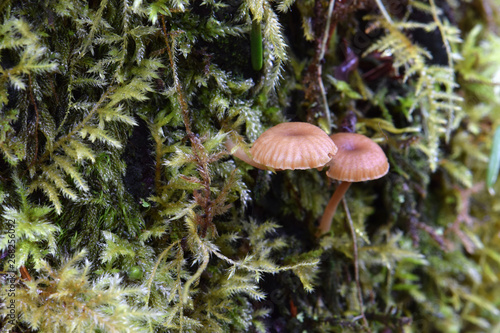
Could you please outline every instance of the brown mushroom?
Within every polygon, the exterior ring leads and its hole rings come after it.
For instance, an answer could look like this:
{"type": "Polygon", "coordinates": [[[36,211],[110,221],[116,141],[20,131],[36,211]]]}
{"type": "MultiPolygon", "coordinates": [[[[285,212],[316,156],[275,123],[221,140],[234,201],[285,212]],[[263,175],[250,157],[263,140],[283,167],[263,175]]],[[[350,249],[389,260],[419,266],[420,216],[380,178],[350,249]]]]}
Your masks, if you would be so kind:
{"type": "Polygon", "coordinates": [[[244,150],[239,147],[235,150],[236,144],[229,138],[228,138],[225,143],[226,148],[228,152],[229,152],[234,156],[240,159],[250,165],[256,168],[264,170],[269,170],[266,167],[254,161],[244,150]]]}
{"type": "Polygon", "coordinates": [[[333,217],[336,211],[337,206],[352,182],[358,182],[376,179],[380,178],[388,172],[389,168],[387,157],[379,145],[364,135],[352,133],[337,133],[330,136],[337,146],[339,150],[335,156],[328,164],[329,168],[326,174],[329,177],[341,181],[327,205],[319,226],[320,234],[324,234],[330,230],[333,217]]]}
{"type": "Polygon", "coordinates": [[[337,151],[337,147],[324,131],[312,124],[301,122],[290,122],[279,124],[265,131],[255,142],[250,150],[255,162],[272,168],[277,170],[294,169],[306,169],[322,167],[330,161],[337,151]]]}

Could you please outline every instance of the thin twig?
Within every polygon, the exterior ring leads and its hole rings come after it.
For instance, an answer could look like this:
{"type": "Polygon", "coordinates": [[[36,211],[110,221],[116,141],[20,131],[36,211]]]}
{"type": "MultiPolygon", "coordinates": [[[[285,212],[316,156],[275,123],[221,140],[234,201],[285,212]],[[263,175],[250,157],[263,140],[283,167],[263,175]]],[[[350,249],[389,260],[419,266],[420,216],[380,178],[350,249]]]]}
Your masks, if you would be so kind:
{"type": "Polygon", "coordinates": [[[317,69],[318,84],[320,89],[321,94],[324,107],[324,109],[328,130],[329,132],[331,129],[331,117],[325,90],[322,79],[322,67],[321,62],[324,57],[326,50],[328,41],[330,36],[329,35],[330,28],[332,15],[334,8],[335,0],[330,0],[329,5],[326,23],[325,29],[323,35],[323,37],[320,48],[320,53],[318,58],[319,62],[317,69]]]}
{"type": "Polygon", "coordinates": [[[364,306],[362,292],[359,277],[358,251],[357,244],[357,239],[355,230],[345,198],[342,199],[344,209],[346,213],[346,216],[348,221],[353,243],[353,254],[354,266],[355,280],[358,293],[358,300],[360,308],[360,314],[363,320],[363,324],[368,331],[370,331],[366,317],[364,313],[364,306]]]}
{"type": "Polygon", "coordinates": [[[172,38],[173,45],[171,47],[168,36],[172,34],[167,33],[165,21],[163,14],[161,18],[163,34],[164,34],[165,42],[169,58],[170,64],[172,71],[174,81],[174,85],[178,95],[178,98],[181,108],[183,119],[184,124],[186,128],[186,132],[189,137],[192,133],[189,118],[189,113],[188,106],[183,93],[181,85],[178,78],[174,52],[175,48],[175,38],[172,38]]]}
{"type": "Polygon", "coordinates": [[[438,244],[443,251],[449,251],[450,247],[450,245],[448,241],[440,235],[439,235],[435,229],[428,225],[422,222],[418,221],[414,225],[419,229],[424,231],[438,244]]]}
{"type": "Polygon", "coordinates": [[[386,20],[391,24],[393,24],[393,22],[391,18],[381,0],[375,0],[376,3],[379,8],[379,9],[386,20]]]}
{"type": "Polygon", "coordinates": [[[191,143],[193,155],[194,155],[202,181],[202,185],[204,188],[204,195],[205,199],[203,203],[198,202],[205,212],[204,217],[199,217],[204,219],[204,228],[208,225],[212,223],[212,211],[210,203],[210,193],[211,195],[210,185],[211,181],[210,176],[207,153],[201,141],[196,134],[192,132],[188,105],[181,85],[179,79],[175,59],[175,38],[172,37],[172,47],[170,44],[169,38],[172,34],[167,32],[164,16],[161,15],[162,29],[168,54],[176,91],[182,114],[183,120],[187,135],[191,143]]]}
{"type": "Polygon", "coordinates": [[[27,168],[29,169],[36,163],[38,156],[38,134],[39,118],[39,114],[37,104],[33,93],[33,89],[31,76],[32,75],[28,74],[29,86],[29,90],[30,98],[32,105],[33,105],[36,117],[35,124],[34,136],[35,138],[35,153],[33,159],[30,164],[31,165],[27,168]]]}

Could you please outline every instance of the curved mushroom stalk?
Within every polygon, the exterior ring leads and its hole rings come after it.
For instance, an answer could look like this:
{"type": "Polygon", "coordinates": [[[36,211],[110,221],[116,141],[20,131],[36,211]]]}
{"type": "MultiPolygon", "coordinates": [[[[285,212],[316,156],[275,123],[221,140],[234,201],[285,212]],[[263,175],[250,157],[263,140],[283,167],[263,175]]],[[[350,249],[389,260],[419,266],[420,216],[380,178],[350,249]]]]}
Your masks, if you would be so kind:
{"type": "Polygon", "coordinates": [[[246,154],[244,150],[239,147],[233,152],[232,151],[236,145],[229,137],[225,142],[225,146],[229,153],[243,161],[248,164],[256,168],[263,170],[268,170],[268,168],[256,162],[246,154]]]}
{"type": "Polygon", "coordinates": [[[326,207],[323,215],[320,221],[319,229],[320,235],[326,233],[330,230],[332,222],[333,217],[335,214],[338,205],[350,186],[352,182],[344,181],[339,184],[339,185],[332,196],[328,203],[326,207]]]}
{"type": "Polygon", "coordinates": [[[363,135],[352,133],[337,133],[330,136],[338,147],[338,154],[328,163],[329,167],[326,173],[327,177],[342,181],[334,193],[327,206],[320,223],[318,236],[329,231],[337,206],[352,182],[357,182],[377,179],[387,174],[389,167],[388,160],[380,146],[369,138],[363,135]]]}

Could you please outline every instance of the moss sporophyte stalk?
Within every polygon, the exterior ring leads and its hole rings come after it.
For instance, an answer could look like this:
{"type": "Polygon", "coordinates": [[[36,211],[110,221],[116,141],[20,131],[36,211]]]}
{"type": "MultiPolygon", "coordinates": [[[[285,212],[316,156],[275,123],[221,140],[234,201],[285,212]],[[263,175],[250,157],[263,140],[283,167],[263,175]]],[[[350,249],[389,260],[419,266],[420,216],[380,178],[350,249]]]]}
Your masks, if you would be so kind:
{"type": "Polygon", "coordinates": [[[218,1],[154,0],[150,1],[8,0],[0,3],[0,206],[0,298],[0,326],[4,332],[388,332],[494,332],[499,328],[500,221],[497,178],[500,116],[497,0],[458,3],[429,0],[395,4],[384,1],[218,1]],[[367,166],[365,158],[357,157],[356,165],[382,170],[377,181],[364,181],[346,190],[353,177],[338,182],[328,177],[342,160],[342,144],[334,137],[344,130],[360,134],[386,155],[379,167],[367,166]],[[279,141],[269,137],[276,129],[301,124],[315,133],[281,132],[279,141]]]}
{"type": "Polygon", "coordinates": [[[251,41],[251,56],[252,66],[254,70],[258,71],[262,69],[263,63],[263,45],[262,41],[261,22],[256,20],[252,20],[251,41]]]}

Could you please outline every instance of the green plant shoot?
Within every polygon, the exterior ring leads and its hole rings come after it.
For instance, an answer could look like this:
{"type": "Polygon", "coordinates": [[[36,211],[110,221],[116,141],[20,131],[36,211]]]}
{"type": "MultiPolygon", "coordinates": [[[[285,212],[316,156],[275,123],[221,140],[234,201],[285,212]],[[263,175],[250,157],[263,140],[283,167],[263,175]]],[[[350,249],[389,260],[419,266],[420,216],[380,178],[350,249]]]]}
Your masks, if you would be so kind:
{"type": "Polygon", "coordinates": [[[490,155],[488,167],[487,172],[487,183],[488,191],[492,194],[494,194],[493,186],[497,179],[500,167],[500,127],[497,127],[494,136],[490,155]]]}
{"type": "Polygon", "coordinates": [[[253,69],[257,71],[261,71],[263,64],[263,45],[262,41],[261,22],[257,20],[252,20],[251,41],[251,60],[253,69]]]}

